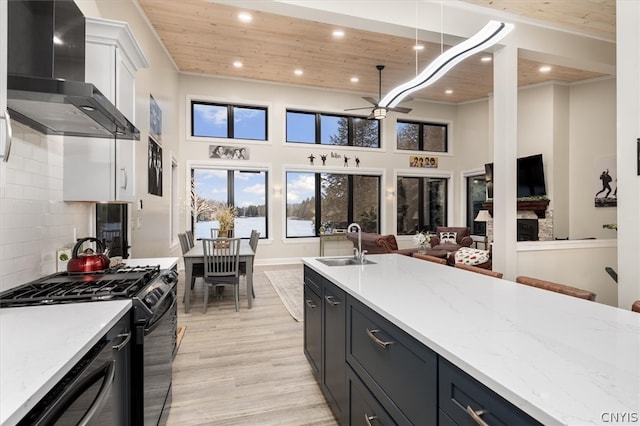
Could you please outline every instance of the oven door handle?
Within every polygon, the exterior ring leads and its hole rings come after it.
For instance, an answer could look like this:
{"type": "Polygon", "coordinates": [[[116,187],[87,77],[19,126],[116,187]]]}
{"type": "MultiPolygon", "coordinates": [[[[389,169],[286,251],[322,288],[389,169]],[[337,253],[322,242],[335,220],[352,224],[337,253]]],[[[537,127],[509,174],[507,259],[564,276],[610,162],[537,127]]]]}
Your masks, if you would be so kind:
{"type": "Polygon", "coordinates": [[[59,418],[73,402],[79,398],[86,390],[103,377],[104,378],[97,396],[91,406],[87,411],[79,422],[77,426],[86,426],[97,412],[101,409],[109,396],[114,382],[116,371],[116,360],[111,360],[102,367],[76,384],[63,395],[48,412],[38,420],[37,425],[48,425],[52,424],[59,419],[59,418]]]}
{"type": "Polygon", "coordinates": [[[149,324],[149,326],[145,328],[145,335],[147,335],[154,331],[161,323],[162,321],[165,317],[167,315],[172,311],[173,311],[177,304],[177,297],[172,293],[171,292],[172,302],[168,309],[163,312],[161,316],[156,319],[156,320],[149,324]]]}

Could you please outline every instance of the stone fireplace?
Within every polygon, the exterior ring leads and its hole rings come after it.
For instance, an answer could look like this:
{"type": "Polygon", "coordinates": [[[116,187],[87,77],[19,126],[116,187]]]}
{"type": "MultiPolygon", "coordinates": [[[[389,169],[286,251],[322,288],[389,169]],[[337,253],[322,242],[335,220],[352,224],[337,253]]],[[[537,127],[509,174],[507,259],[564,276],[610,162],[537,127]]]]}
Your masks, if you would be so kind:
{"type": "MultiPolygon", "coordinates": [[[[517,213],[516,217],[518,222],[517,237],[517,241],[550,241],[554,240],[553,227],[553,219],[550,212],[547,208],[550,200],[527,200],[527,201],[517,201],[517,213]]],[[[487,221],[487,234],[491,242],[493,239],[493,220],[487,221]]],[[[483,208],[487,209],[493,217],[493,205],[492,201],[483,202],[483,208]]]]}

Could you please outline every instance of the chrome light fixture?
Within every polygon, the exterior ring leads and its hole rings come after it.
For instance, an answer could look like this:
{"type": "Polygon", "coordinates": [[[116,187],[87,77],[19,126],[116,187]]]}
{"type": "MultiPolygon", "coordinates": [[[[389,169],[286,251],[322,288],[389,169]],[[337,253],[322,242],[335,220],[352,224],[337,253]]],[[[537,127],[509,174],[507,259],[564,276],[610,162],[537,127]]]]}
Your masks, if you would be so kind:
{"type": "Polygon", "coordinates": [[[413,79],[400,85],[392,90],[379,102],[378,107],[383,108],[392,108],[402,101],[402,99],[411,93],[431,85],[457,64],[470,56],[491,46],[497,43],[513,29],[514,25],[492,20],[475,35],[463,42],[451,48],[439,56],[423,71],[413,79]]]}

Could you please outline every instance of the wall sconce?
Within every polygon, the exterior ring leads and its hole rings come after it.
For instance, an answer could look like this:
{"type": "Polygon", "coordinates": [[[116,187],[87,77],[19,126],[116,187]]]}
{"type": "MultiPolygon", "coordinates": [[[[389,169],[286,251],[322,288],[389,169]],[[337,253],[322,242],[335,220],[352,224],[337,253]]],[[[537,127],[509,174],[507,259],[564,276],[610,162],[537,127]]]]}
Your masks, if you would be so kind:
{"type": "Polygon", "coordinates": [[[273,196],[276,197],[281,197],[282,195],[282,188],[280,187],[274,187],[273,190],[273,196]]]}
{"type": "Polygon", "coordinates": [[[386,193],[387,197],[391,198],[395,197],[395,191],[392,189],[387,189],[386,193]]]}

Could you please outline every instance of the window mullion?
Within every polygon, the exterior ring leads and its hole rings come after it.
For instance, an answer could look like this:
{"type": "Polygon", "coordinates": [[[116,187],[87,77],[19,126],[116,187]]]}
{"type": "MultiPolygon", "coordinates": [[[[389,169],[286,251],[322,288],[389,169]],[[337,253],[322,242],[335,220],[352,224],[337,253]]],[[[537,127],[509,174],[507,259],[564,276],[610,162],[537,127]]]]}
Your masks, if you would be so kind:
{"type": "Polygon", "coordinates": [[[355,222],[354,217],[354,175],[349,174],[347,179],[348,185],[347,183],[348,196],[347,219],[347,223],[351,223],[355,222]]]}
{"type": "Polygon", "coordinates": [[[228,105],[227,108],[227,130],[228,138],[233,139],[234,137],[234,106],[232,105],[228,105]]]}
{"type": "Polygon", "coordinates": [[[315,143],[317,144],[321,144],[321,114],[316,112],[315,117],[315,143]]]}

